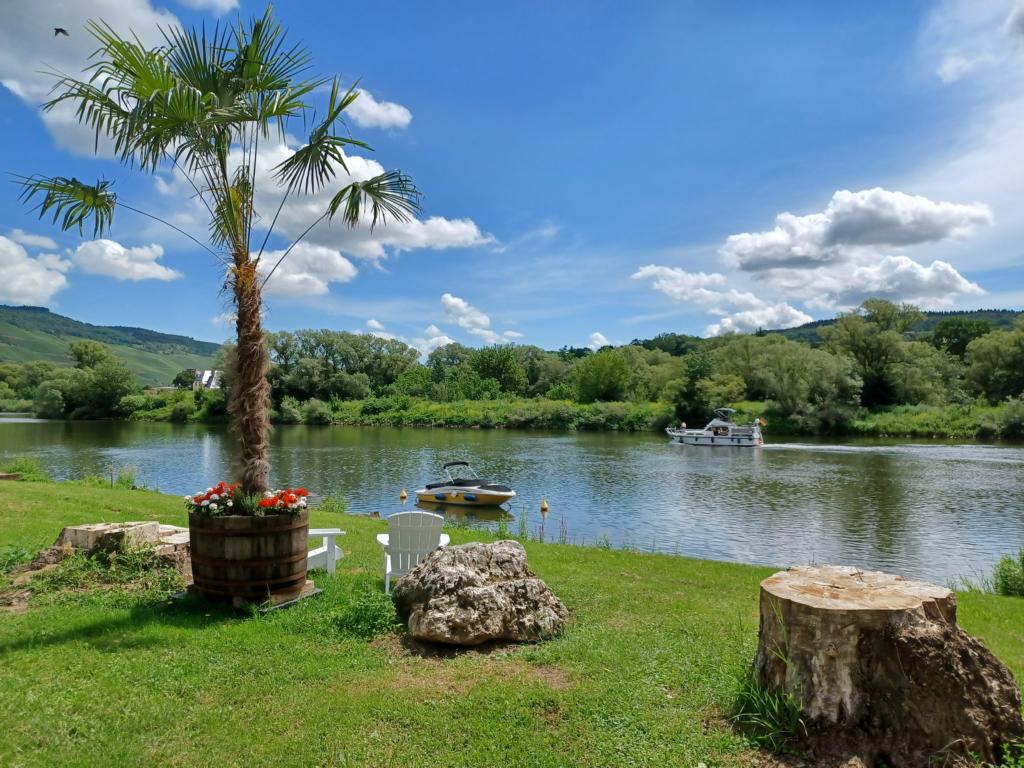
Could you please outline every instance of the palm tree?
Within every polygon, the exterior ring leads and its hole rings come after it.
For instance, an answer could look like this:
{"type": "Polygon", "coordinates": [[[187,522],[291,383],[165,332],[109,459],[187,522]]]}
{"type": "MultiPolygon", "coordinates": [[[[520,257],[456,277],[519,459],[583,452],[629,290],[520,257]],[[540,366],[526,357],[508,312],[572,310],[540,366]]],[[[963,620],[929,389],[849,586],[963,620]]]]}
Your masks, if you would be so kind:
{"type": "Polygon", "coordinates": [[[338,215],[347,226],[409,220],[419,209],[419,193],[409,177],[395,170],[361,181],[353,181],[346,164],[345,147],[370,148],[349,136],[342,115],[359,95],[355,85],[343,91],[337,77],[332,80],[307,76],[311,59],[304,47],[285,45],[285,32],[268,10],[262,17],[212,31],[174,28],[162,30],[164,44],[147,49],[137,37],[121,37],[107,23],[91,22],[86,27],[100,45],[81,79],[57,73],[53,96],[42,108],[50,110],[67,101],[75,106],[78,120],[95,130],[97,152],[101,141],[110,142],[123,165],[149,174],[169,169],[185,178],[209,215],[208,244],[179,228],[120,199],[107,179],[90,185],[75,178],[40,176],[18,177],[24,202],[35,200],[39,218],[49,215],[65,231],[90,225],[96,238],[109,229],[116,209],[121,208],[154,218],[191,238],[222,263],[237,315],[237,343],[229,408],[241,448],[241,490],[250,495],[268,488],[269,364],[262,325],[262,288],[284,258],[315,226],[338,215]],[[290,124],[312,125],[306,144],[273,169],[281,200],[268,224],[254,208],[260,143],[275,134],[282,141],[290,124]],[[316,220],[284,252],[272,269],[260,269],[261,260],[282,208],[290,197],[315,195],[339,186],[316,220]],[[319,119],[306,99],[330,82],[330,94],[326,110],[319,119]],[[267,228],[258,250],[251,247],[254,222],[267,228]]]}

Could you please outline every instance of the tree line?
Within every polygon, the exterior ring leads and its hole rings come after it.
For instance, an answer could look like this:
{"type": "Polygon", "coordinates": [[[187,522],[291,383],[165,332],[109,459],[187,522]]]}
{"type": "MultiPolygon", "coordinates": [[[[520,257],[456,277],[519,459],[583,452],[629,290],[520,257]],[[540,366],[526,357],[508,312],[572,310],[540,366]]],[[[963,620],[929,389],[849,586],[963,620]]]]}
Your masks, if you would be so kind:
{"type": "MultiPolygon", "coordinates": [[[[349,421],[424,402],[456,405],[470,401],[556,401],[582,406],[605,403],[658,404],[644,411],[651,422],[634,428],[657,428],[670,419],[702,423],[716,406],[759,403],[758,413],[772,416],[793,431],[809,433],[843,432],[867,413],[902,407],[1010,406],[1015,413],[1024,392],[1024,316],[1010,329],[996,329],[986,320],[952,316],[943,318],[929,332],[910,338],[907,331],[923,318],[916,306],[873,299],[819,330],[821,343],[814,346],[773,333],[735,334],[706,339],[672,333],[597,350],[565,347],[554,352],[529,345],[498,345],[474,349],[455,342],[434,350],[422,361],[419,351],[396,339],[328,330],[269,333],[266,337],[271,366],[268,375],[274,419],[284,423],[338,421],[343,411],[349,421]]],[[[76,368],[60,368],[48,363],[0,364],[0,408],[15,401],[46,417],[101,418],[158,412],[156,417],[183,420],[221,417],[232,377],[225,377],[222,391],[173,394],[143,394],[128,368],[99,343],[83,341],[70,344],[76,368]]],[[[222,350],[221,365],[230,372],[232,347],[222,350]]],[[[181,389],[192,389],[187,373],[176,380],[181,389]]],[[[992,430],[1011,436],[1014,426],[992,430]]]]}

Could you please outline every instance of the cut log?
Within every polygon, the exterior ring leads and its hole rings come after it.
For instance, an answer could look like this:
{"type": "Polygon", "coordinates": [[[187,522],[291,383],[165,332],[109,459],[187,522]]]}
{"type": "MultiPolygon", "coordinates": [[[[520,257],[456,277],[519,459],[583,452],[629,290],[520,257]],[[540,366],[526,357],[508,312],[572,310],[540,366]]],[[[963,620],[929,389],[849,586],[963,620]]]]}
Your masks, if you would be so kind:
{"type": "Polygon", "coordinates": [[[1009,670],[978,640],[967,635],[956,624],[956,596],[946,588],[893,575],[835,566],[804,566],[775,574],[761,583],[759,643],[754,673],[759,683],[770,690],[788,692],[800,703],[814,752],[839,758],[857,757],[870,766],[882,759],[896,768],[928,764],[937,757],[955,759],[971,753],[984,760],[999,761],[1004,745],[1024,737],[1020,691],[1009,670]]]}

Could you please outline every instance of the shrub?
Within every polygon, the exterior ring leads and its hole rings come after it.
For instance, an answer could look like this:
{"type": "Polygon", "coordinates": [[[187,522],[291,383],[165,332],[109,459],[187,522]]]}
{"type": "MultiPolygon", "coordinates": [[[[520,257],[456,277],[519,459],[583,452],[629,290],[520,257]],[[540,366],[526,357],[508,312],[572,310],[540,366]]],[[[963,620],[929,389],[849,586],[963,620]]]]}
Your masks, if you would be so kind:
{"type": "Polygon", "coordinates": [[[301,406],[297,399],[287,395],[282,401],[278,409],[277,415],[277,419],[280,423],[289,424],[294,424],[301,423],[302,419],[302,413],[301,406]]]}
{"type": "Polygon", "coordinates": [[[23,481],[40,482],[50,482],[52,479],[44,469],[37,459],[30,457],[16,457],[0,467],[0,471],[8,473],[20,474],[23,481]]]}
{"type": "Polygon", "coordinates": [[[149,399],[146,395],[140,394],[130,394],[122,397],[117,408],[117,413],[124,416],[130,416],[136,412],[146,409],[149,404],[149,399]]]}
{"type": "Polygon", "coordinates": [[[1007,596],[1024,597],[1024,549],[1021,549],[1016,558],[1009,556],[1003,556],[995,567],[993,578],[993,586],[998,594],[1007,596]]]}
{"type": "Polygon", "coordinates": [[[1000,438],[1013,439],[1024,439],[1024,398],[1009,398],[998,418],[998,430],[1000,438]]]}
{"type": "Polygon", "coordinates": [[[195,411],[194,400],[180,400],[173,405],[170,411],[169,418],[170,421],[180,423],[188,421],[195,411]]]}
{"type": "Polygon", "coordinates": [[[312,398],[305,403],[303,407],[303,421],[307,424],[327,424],[331,423],[332,417],[332,412],[330,406],[326,403],[316,398],[312,398]]]}

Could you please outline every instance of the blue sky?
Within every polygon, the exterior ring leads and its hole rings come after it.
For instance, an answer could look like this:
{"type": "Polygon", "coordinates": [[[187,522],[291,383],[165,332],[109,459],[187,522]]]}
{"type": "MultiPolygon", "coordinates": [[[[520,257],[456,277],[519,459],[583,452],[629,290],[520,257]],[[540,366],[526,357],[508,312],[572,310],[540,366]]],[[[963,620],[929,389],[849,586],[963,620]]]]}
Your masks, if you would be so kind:
{"type": "MultiPolygon", "coordinates": [[[[311,50],[319,72],[360,80],[365,92],[348,124],[377,151],[354,159],[353,172],[396,167],[411,174],[425,194],[421,222],[375,231],[320,228],[268,285],[268,328],[322,327],[396,335],[427,351],[449,339],[475,344],[511,341],[551,347],[626,342],[665,331],[703,334],[787,326],[835,314],[874,294],[936,308],[1024,307],[1019,207],[1024,187],[1024,7],[1014,2],[788,3],[284,3],[277,15],[311,50]]],[[[22,207],[12,184],[0,199],[0,302],[42,304],[86,322],[142,326],[219,341],[231,334],[217,264],[185,238],[122,210],[104,242],[60,232],[22,207]]],[[[158,213],[202,237],[207,227],[180,179],[143,177],[93,153],[93,140],[66,115],[38,113],[49,82],[38,73],[45,63],[73,72],[93,48],[82,23],[97,16],[151,40],[157,23],[187,25],[261,12],[264,5],[230,0],[68,0],[44,4],[6,0],[0,40],[0,169],[116,179],[123,202],[158,213]],[[53,37],[53,26],[67,27],[71,37],[53,37]]],[[[266,169],[302,143],[299,129],[286,144],[266,148],[266,169]]],[[[288,206],[285,231],[300,232],[310,210],[288,206]]],[[[271,209],[274,189],[267,183],[258,202],[271,209]]]]}

